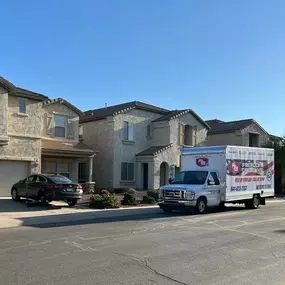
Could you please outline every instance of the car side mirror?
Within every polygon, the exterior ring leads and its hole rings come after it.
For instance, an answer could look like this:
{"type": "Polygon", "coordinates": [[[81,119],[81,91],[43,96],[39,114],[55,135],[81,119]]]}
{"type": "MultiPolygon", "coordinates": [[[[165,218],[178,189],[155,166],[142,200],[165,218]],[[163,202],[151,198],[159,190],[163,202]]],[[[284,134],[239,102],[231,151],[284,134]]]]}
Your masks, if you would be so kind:
{"type": "Polygon", "coordinates": [[[172,181],[172,178],[169,178],[168,182],[169,182],[170,185],[172,181]]]}
{"type": "Polygon", "coordinates": [[[215,185],[215,182],[214,182],[210,180],[208,180],[208,185],[215,185]]]}

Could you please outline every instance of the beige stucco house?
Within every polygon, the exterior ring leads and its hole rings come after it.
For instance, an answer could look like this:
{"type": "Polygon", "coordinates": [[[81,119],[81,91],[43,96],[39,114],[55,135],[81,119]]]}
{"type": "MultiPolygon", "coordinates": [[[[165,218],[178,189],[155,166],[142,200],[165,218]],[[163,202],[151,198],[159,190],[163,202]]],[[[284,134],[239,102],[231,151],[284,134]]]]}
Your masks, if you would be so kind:
{"type": "Polygon", "coordinates": [[[94,110],[87,111],[80,119],[80,123],[84,131],[84,140],[88,145],[97,149],[99,153],[97,158],[94,162],[94,167],[97,171],[93,173],[93,178],[98,188],[106,188],[110,189],[134,187],[138,189],[156,189],[168,182],[169,177],[174,176],[176,171],[178,171],[180,166],[180,156],[181,148],[203,145],[206,139],[208,125],[193,111],[189,109],[171,111],[137,101],[122,104],[94,110]]]}
{"type": "Polygon", "coordinates": [[[219,145],[235,145],[242,146],[261,147],[268,142],[270,136],[265,129],[262,128],[255,120],[251,119],[242,120],[236,121],[225,122],[217,119],[206,121],[210,128],[208,132],[206,145],[210,146],[219,145]]]}
{"type": "Polygon", "coordinates": [[[10,195],[11,186],[16,182],[34,173],[59,173],[67,176],[76,182],[80,179],[87,181],[91,181],[92,177],[92,163],[95,152],[90,147],[79,141],[79,116],[83,113],[64,99],[58,99],[50,100],[47,96],[17,87],[0,76],[0,196],[6,196],[10,195]]]}

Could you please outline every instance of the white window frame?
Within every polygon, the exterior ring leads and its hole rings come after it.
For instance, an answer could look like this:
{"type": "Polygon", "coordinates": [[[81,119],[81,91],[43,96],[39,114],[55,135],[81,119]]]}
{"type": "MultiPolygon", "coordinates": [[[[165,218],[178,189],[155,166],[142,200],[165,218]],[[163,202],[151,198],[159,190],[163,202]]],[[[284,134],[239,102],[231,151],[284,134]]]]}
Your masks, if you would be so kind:
{"type": "Polygon", "coordinates": [[[26,105],[27,100],[23,98],[19,98],[18,101],[18,105],[19,111],[18,109],[19,114],[26,114],[27,112],[27,103],[26,105]],[[21,111],[21,104],[24,104],[24,112],[21,111]]]}
{"type": "Polygon", "coordinates": [[[61,138],[66,138],[67,136],[67,120],[66,116],[62,115],[59,115],[55,114],[54,117],[54,137],[61,138]],[[64,136],[57,136],[56,133],[56,128],[64,128],[64,136]],[[62,126],[57,126],[57,124],[56,119],[59,117],[64,119],[64,127],[62,126]]]}
{"type": "Polygon", "coordinates": [[[133,123],[128,121],[124,121],[123,134],[123,140],[126,141],[134,141],[134,125],[133,123]]]}
{"type": "Polygon", "coordinates": [[[131,182],[135,181],[135,163],[123,162],[121,162],[121,181],[129,181],[127,182],[133,181],[131,182]],[[123,179],[122,170],[123,172],[123,164],[126,164],[127,166],[126,171],[127,169],[126,178],[128,179],[123,179]],[[129,177],[129,166],[132,165],[133,169],[133,177],[129,177]]]}

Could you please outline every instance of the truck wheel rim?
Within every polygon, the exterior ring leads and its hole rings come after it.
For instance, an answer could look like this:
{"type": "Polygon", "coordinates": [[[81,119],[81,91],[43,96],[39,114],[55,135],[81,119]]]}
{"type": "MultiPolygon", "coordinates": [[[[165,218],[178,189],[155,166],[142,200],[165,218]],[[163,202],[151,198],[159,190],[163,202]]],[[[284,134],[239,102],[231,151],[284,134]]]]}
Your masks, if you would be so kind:
{"type": "Polygon", "coordinates": [[[253,200],[254,206],[257,207],[259,205],[259,201],[258,197],[255,197],[253,200]]]}
{"type": "Polygon", "coordinates": [[[205,203],[202,201],[201,200],[199,204],[198,208],[199,206],[199,211],[202,212],[205,210],[205,203]]]}
{"type": "Polygon", "coordinates": [[[13,190],[12,193],[12,198],[15,199],[16,199],[17,193],[16,195],[16,190],[13,190]]]}

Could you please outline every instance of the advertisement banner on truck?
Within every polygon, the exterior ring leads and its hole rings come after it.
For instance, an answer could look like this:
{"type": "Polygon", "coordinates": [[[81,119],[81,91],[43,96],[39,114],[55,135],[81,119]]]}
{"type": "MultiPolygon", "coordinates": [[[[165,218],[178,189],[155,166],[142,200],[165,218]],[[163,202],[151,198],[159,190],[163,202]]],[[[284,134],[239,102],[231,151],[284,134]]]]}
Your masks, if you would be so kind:
{"type": "Polygon", "coordinates": [[[248,159],[230,158],[226,160],[227,164],[226,166],[227,178],[227,183],[230,187],[230,192],[241,191],[250,191],[259,190],[274,189],[274,161],[271,153],[266,154],[266,152],[262,155],[258,155],[258,157],[252,157],[248,159]]]}

